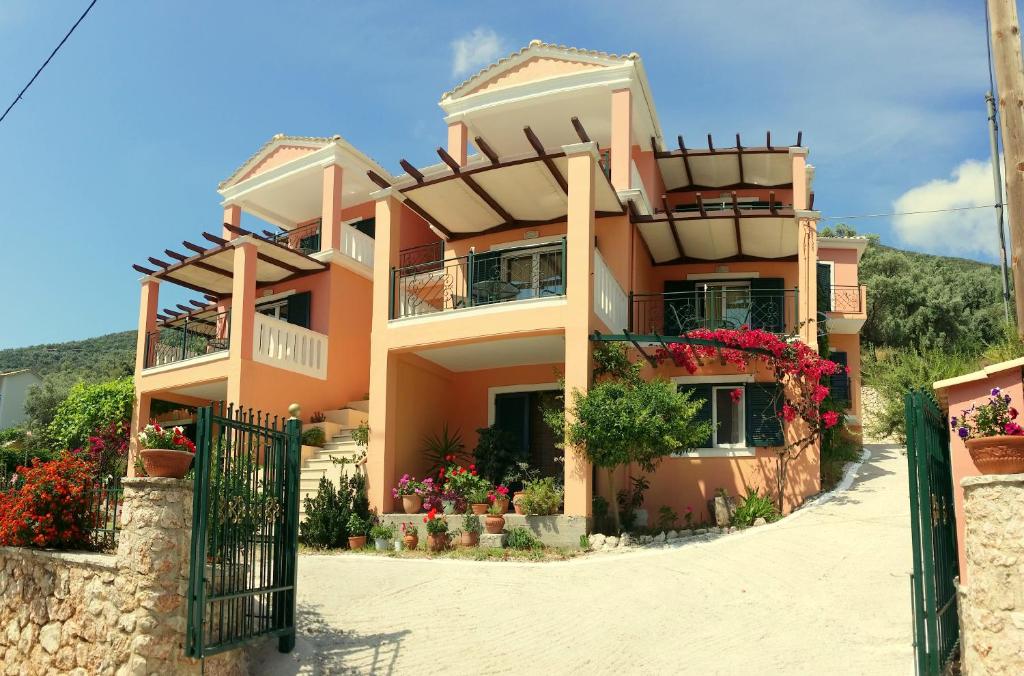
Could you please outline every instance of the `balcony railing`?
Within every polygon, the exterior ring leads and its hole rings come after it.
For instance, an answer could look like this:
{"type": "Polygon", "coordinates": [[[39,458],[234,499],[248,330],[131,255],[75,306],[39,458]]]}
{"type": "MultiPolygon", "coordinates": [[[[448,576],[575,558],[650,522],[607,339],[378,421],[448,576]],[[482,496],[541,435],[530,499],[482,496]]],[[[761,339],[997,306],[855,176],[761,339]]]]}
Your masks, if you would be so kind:
{"type": "Polygon", "coordinates": [[[629,326],[634,334],[643,335],[677,336],[695,329],[739,328],[745,326],[780,334],[795,334],[800,326],[797,308],[798,293],[796,289],[752,289],[745,287],[716,287],[705,290],[661,293],[631,294],[629,326]]]}
{"type": "Polygon", "coordinates": [[[533,298],[559,297],[565,295],[565,238],[560,241],[480,253],[471,252],[465,256],[392,268],[390,318],[394,319],[533,298]]]}
{"type": "Polygon", "coordinates": [[[399,252],[399,268],[405,270],[413,270],[417,273],[429,271],[432,263],[434,269],[442,269],[444,261],[444,240],[438,240],[437,242],[403,249],[399,252]]]}
{"type": "Polygon", "coordinates": [[[287,231],[278,233],[267,233],[271,240],[286,247],[307,255],[319,252],[321,248],[321,222],[316,222],[287,231]]]}
{"type": "Polygon", "coordinates": [[[227,350],[229,346],[230,328],[230,314],[228,310],[220,313],[191,318],[186,317],[160,327],[155,331],[147,333],[145,343],[144,368],[150,368],[227,350]]]}
{"type": "Polygon", "coordinates": [[[254,319],[253,344],[253,360],[262,363],[325,380],[327,373],[327,336],[323,334],[272,317],[257,313],[254,319]]]}
{"type": "Polygon", "coordinates": [[[819,311],[824,311],[848,314],[862,314],[866,312],[863,301],[864,295],[861,285],[835,285],[830,287],[827,299],[824,297],[826,293],[821,293],[822,298],[819,299],[819,305],[826,304],[824,308],[819,307],[819,311]]]}

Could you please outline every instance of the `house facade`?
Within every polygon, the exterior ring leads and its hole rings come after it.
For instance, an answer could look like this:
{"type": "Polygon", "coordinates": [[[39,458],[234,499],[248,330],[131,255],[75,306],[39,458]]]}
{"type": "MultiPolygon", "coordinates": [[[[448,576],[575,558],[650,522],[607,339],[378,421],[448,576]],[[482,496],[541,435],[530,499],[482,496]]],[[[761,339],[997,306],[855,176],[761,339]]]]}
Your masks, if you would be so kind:
{"type": "MultiPolygon", "coordinates": [[[[638,360],[690,329],[751,326],[819,345],[821,339],[851,370],[834,378],[833,391],[844,393],[852,428],[860,428],[859,330],[866,317],[866,297],[856,272],[866,240],[817,237],[812,168],[799,136],[792,145],[768,134],[748,143],[738,136],[721,145],[709,136],[699,148],[664,136],[641,59],[533,42],[441,96],[447,132],[437,163],[419,168],[401,158],[402,174],[393,175],[340,137],[274,137],[221,185],[225,225],[143,264],[134,428],[146,423],[156,400],[188,406],[224,400],[280,415],[295,401],[305,413],[323,412],[331,434],[342,441],[346,431],[366,419],[370,433],[366,464],[371,504],[382,513],[394,511],[391,489],[404,472],[422,477],[430,466],[423,440],[445,427],[459,431],[468,450],[476,446],[477,430],[495,425],[511,434],[537,472],[565,482],[564,515],[588,518],[596,495],[608,490],[578,453],[563,449],[540,417],[540,404],[563,392],[586,391],[592,382],[592,352],[599,340],[626,340],[638,360]],[[159,288],[170,281],[202,295],[189,305],[159,308],[159,288]],[[256,218],[278,230],[250,225],[256,218]]],[[[665,376],[707,401],[702,413],[717,425],[704,447],[666,459],[648,479],[647,508],[699,509],[720,488],[734,495],[774,485],[776,451],[793,432],[765,407],[775,384],[766,373],[744,373],[716,362],[691,373],[669,362],[645,368],[646,377],[665,376]]],[[[817,448],[804,452],[789,468],[784,505],[789,510],[820,488],[817,448]]],[[[308,461],[310,490],[327,468],[314,457],[308,461]]]]}
{"type": "Polygon", "coordinates": [[[35,385],[41,384],[41,379],[28,369],[21,369],[7,372],[0,372],[0,429],[3,429],[16,426],[24,422],[27,418],[25,406],[30,388],[35,385]]]}

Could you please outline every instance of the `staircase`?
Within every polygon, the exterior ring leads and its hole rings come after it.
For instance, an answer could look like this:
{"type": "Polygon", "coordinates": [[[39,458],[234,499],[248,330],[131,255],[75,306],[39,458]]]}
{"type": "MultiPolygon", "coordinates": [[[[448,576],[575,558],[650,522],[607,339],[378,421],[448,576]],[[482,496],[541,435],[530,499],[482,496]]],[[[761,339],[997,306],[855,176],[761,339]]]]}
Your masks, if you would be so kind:
{"type": "MultiPolygon", "coordinates": [[[[324,448],[303,447],[302,462],[299,484],[299,509],[300,521],[304,516],[304,502],[306,497],[315,497],[318,490],[320,479],[325,476],[337,486],[343,476],[347,476],[355,469],[353,464],[340,465],[334,462],[334,458],[351,460],[358,456],[361,450],[352,438],[352,431],[368,419],[369,401],[350,401],[345,408],[323,412],[327,421],[314,425],[323,427],[327,438],[324,448]]],[[[304,424],[304,431],[315,424],[304,424]]]]}

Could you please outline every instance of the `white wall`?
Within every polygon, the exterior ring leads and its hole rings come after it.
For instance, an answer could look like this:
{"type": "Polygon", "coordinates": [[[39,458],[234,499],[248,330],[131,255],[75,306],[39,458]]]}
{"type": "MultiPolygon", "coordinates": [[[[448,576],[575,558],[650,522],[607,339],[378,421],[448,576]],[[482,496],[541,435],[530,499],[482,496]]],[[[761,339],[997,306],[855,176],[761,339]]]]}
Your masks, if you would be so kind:
{"type": "Polygon", "coordinates": [[[23,372],[0,378],[0,430],[20,424],[26,418],[24,408],[29,388],[41,382],[39,378],[30,372],[23,372]]]}

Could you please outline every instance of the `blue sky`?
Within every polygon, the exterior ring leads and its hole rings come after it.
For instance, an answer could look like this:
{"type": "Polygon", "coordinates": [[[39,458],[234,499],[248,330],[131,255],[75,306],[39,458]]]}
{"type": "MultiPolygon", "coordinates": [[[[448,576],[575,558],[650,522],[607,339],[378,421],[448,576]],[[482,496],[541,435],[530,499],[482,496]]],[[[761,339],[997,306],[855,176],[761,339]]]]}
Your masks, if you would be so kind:
{"type": "MultiPolygon", "coordinates": [[[[983,3],[954,0],[805,0],[685,2],[485,3],[264,1],[202,3],[101,1],[0,128],[0,282],[5,303],[0,320],[0,348],[81,338],[136,327],[139,277],[129,265],[220,225],[217,184],[273,134],[342,135],[397,174],[401,156],[419,165],[437,161],[433,149],[445,140],[439,95],[485,62],[519,49],[532,39],[643,56],[665,135],[697,140],[710,131],[724,142],[738,131],[753,140],[770,128],[778,141],[793,139],[800,128],[817,169],[815,206],[827,216],[992,203],[983,97],[987,84],[983,3]]],[[[0,5],[0,100],[4,109],[87,4],[86,0],[4,0],[0,5]]],[[[990,210],[950,215],[853,221],[861,232],[875,232],[892,245],[992,260],[996,240],[990,210]]]]}

